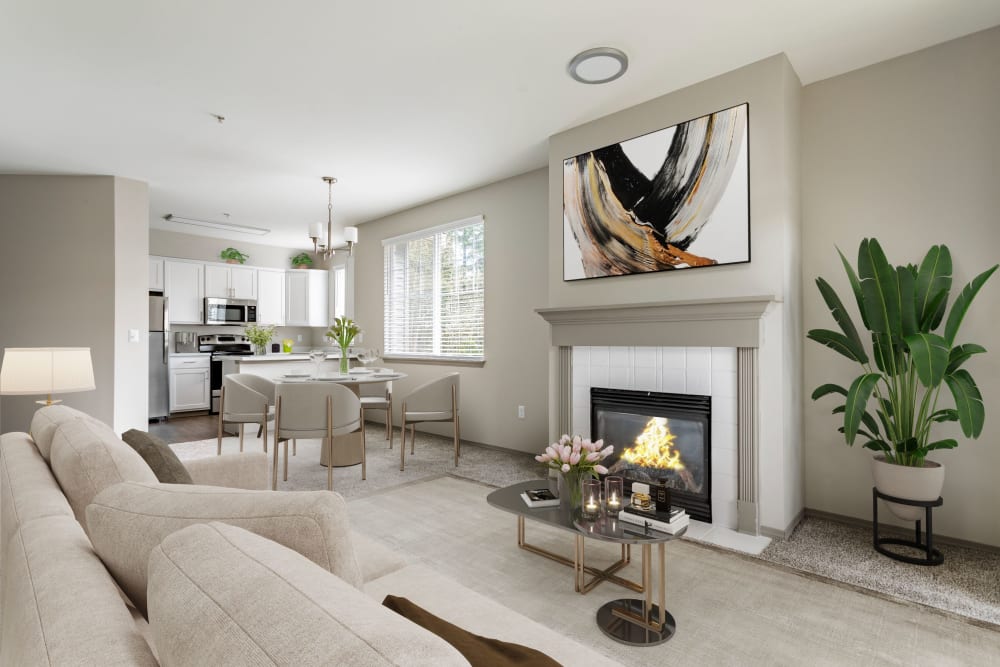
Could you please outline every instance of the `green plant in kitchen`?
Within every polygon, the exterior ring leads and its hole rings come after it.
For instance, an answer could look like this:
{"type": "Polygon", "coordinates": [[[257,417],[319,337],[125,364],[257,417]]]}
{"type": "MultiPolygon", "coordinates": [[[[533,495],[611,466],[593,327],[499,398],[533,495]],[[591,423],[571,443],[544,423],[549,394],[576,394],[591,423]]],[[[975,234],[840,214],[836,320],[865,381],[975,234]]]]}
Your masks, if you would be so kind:
{"type": "Polygon", "coordinates": [[[357,325],[351,318],[343,317],[337,317],[334,323],[324,335],[329,338],[339,346],[341,352],[340,365],[340,371],[345,374],[349,369],[349,361],[348,356],[349,348],[354,339],[361,331],[357,325]]]}
{"type": "Polygon", "coordinates": [[[851,446],[859,434],[866,439],[864,446],[882,454],[886,463],[921,468],[928,453],[938,449],[951,449],[959,445],[954,438],[933,439],[932,428],[939,423],[958,422],[965,437],[978,438],[984,426],[985,410],[981,394],[971,374],[961,366],[972,356],[987,351],[980,345],[968,342],[957,343],[959,329],[975,296],[999,266],[995,265],[980,274],[962,289],[948,311],[947,306],[952,283],[952,257],[945,245],[932,246],[918,267],[911,264],[892,267],[876,239],[863,239],[859,247],[857,272],[840,252],[865,330],[870,334],[871,348],[869,352],[844,304],[827,281],[817,277],[816,284],[840,330],[812,329],[807,337],[832,349],[861,366],[862,373],[847,388],[831,383],[821,385],[811,394],[814,400],[832,394],[840,395],[844,402],[832,411],[843,415],[843,425],[838,429],[851,446]],[[938,406],[943,385],[948,387],[955,408],[938,406]],[[874,395],[874,410],[869,411],[869,401],[874,395]]]}
{"type": "Polygon", "coordinates": [[[276,327],[272,325],[270,326],[262,326],[255,324],[250,324],[245,329],[245,334],[254,347],[257,354],[265,354],[267,345],[270,343],[274,335],[276,327]]]}
{"type": "Polygon", "coordinates": [[[221,259],[226,260],[227,263],[235,263],[244,264],[249,257],[249,255],[243,253],[231,247],[226,247],[220,254],[221,259]]]}
{"type": "Polygon", "coordinates": [[[295,269],[299,269],[310,268],[313,264],[313,260],[306,252],[302,252],[291,258],[291,263],[295,269]]]}

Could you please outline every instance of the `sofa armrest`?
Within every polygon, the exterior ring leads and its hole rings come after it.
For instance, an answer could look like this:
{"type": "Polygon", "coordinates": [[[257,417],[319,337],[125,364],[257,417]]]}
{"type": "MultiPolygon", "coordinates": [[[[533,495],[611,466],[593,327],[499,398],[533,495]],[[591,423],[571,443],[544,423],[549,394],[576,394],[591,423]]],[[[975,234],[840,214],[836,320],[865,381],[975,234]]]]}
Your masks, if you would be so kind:
{"type": "Polygon", "coordinates": [[[266,490],[270,488],[269,472],[270,468],[268,456],[262,452],[247,452],[185,460],[183,463],[195,484],[254,490],[266,490]]]}
{"type": "Polygon", "coordinates": [[[95,550],[111,574],[138,609],[146,611],[147,568],[150,551],[168,535],[189,525],[217,521],[240,527],[267,538],[297,552],[356,587],[362,586],[362,575],[354,550],[346,503],[339,494],[327,491],[305,492],[258,491],[182,484],[136,483],[115,484],[101,492],[87,508],[88,531],[95,550]]]}

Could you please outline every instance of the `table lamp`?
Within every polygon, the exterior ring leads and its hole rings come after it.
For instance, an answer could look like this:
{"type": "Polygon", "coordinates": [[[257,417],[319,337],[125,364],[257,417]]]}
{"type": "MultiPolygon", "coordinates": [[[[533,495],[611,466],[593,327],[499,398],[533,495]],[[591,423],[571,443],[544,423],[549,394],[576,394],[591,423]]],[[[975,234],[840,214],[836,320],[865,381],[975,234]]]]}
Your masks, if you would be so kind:
{"type": "Polygon", "coordinates": [[[95,386],[90,348],[5,348],[0,375],[0,395],[47,395],[47,400],[35,402],[47,406],[61,401],[52,399],[52,393],[58,394],[94,390],[95,386]]]}

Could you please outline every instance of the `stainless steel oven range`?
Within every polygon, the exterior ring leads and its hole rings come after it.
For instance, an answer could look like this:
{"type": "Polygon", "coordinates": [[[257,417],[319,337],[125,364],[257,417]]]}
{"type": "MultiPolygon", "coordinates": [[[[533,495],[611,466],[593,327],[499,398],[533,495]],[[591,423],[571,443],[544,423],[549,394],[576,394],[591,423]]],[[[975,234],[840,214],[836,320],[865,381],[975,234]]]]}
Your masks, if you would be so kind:
{"type": "Polygon", "coordinates": [[[236,373],[237,369],[235,358],[242,356],[251,356],[253,353],[251,344],[245,335],[233,334],[217,334],[213,335],[199,335],[198,340],[198,352],[211,354],[210,376],[211,396],[211,405],[210,414],[218,414],[222,380],[225,375],[236,373]]]}

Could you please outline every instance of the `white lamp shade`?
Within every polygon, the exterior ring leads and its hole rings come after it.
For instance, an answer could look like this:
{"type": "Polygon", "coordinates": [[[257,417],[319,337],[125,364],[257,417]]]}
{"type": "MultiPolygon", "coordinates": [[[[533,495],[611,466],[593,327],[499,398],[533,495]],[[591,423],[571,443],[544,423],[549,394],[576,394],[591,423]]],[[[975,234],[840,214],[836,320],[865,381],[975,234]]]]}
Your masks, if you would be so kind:
{"type": "Polygon", "coordinates": [[[0,395],[25,395],[67,393],[94,390],[95,385],[90,348],[6,348],[0,370],[0,395]]]}
{"type": "Polygon", "coordinates": [[[344,234],[345,242],[350,243],[358,243],[358,227],[349,226],[344,228],[344,234]]]}
{"type": "Polygon", "coordinates": [[[322,240],[323,236],[323,223],[318,222],[310,224],[309,230],[309,237],[317,239],[322,240]]]}

